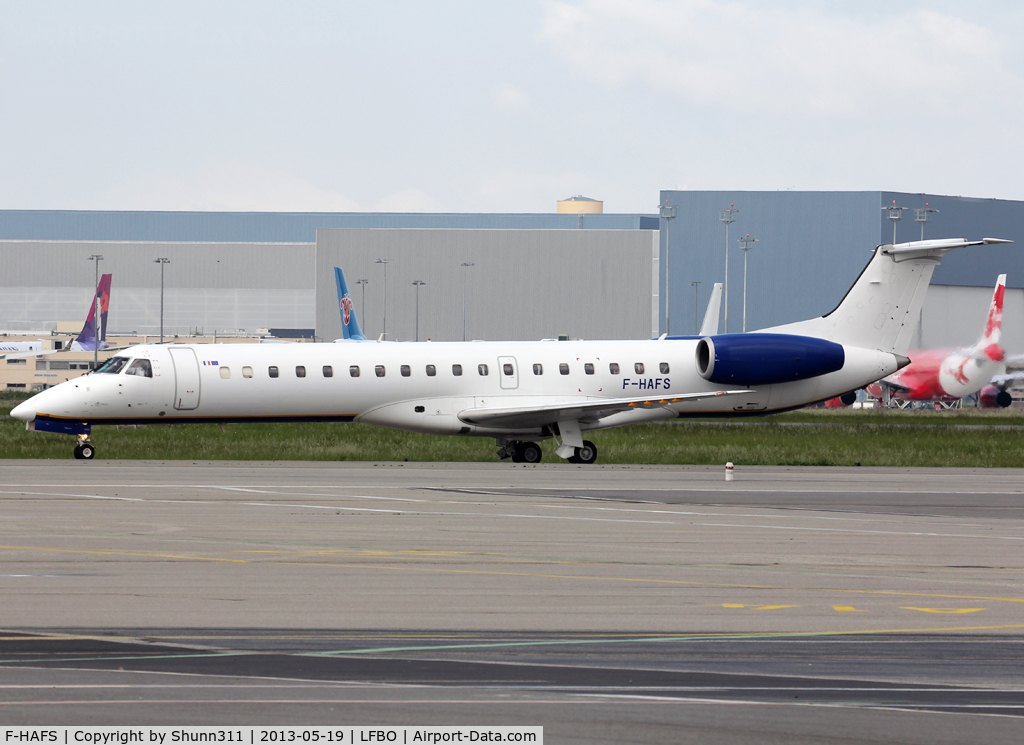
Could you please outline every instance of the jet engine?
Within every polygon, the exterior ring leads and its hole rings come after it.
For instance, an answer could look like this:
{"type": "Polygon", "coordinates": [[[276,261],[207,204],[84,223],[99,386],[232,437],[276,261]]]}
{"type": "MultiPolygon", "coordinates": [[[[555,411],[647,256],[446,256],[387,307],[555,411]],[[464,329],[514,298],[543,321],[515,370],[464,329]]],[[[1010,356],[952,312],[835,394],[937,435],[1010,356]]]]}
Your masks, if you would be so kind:
{"type": "Polygon", "coordinates": [[[843,345],[817,338],[784,334],[748,333],[720,335],[699,339],[696,349],[696,368],[701,377],[711,382],[726,385],[763,385],[802,380],[841,370],[846,360],[843,345]]]}

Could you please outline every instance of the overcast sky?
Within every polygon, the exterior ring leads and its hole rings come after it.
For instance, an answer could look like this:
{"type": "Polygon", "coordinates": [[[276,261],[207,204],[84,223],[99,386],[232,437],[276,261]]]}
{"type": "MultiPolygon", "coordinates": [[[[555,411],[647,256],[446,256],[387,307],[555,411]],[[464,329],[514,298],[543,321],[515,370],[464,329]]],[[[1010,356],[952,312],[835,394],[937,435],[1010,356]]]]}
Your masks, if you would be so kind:
{"type": "Polygon", "coordinates": [[[604,200],[608,212],[654,212],[660,189],[891,190],[1024,200],[1024,4],[1007,0],[907,2],[646,0],[293,2],[53,2],[0,0],[0,208],[351,211],[551,212],[560,198],[581,194],[604,200]]]}

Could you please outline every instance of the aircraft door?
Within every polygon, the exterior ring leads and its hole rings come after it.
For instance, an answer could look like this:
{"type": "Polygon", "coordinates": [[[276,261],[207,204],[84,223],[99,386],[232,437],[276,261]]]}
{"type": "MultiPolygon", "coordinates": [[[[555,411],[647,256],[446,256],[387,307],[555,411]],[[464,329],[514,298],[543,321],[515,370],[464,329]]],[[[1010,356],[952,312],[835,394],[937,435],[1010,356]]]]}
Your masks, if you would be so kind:
{"type": "Polygon", "coordinates": [[[511,390],[518,388],[518,366],[514,357],[506,356],[502,356],[498,358],[498,364],[501,388],[511,390]]]}
{"type": "Polygon", "coordinates": [[[176,348],[172,346],[169,349],[175,372],[175,391],[174,408],[180,410],[192,410],[198,407],[200,399],[200,371],[198,361],[194,350],[190,348],[176,348]]]}

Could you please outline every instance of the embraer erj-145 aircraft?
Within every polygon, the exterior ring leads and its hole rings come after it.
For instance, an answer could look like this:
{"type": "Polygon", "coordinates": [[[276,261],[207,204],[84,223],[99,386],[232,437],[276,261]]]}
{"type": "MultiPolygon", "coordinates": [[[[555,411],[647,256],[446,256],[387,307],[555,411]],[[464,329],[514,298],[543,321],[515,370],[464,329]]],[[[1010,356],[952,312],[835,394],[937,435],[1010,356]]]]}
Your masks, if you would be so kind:
{"type": "Polygon", "coordinates": [[[860,388],[909,364],[904,356],[934,268],[945,253],[959,247],[1005,241],[956,239],[878,246],[863,272],[835,310],[825,316],[753,333],[624,341],[262,344],[135,346],[119,354],[94,373],[41,392],[11,411],[35,430],[78,435],[76,458],[93,458],[90,427],[99,424],[277,421],[355,421],[418,432],[495,438],[501,457],[534,464],[541,459],[540,440],[556,438],[558,456],[579,463],[594,463],[598,448],[581,433],[629,424],[691,416],[752,415],[797,408],[860,388]]]}

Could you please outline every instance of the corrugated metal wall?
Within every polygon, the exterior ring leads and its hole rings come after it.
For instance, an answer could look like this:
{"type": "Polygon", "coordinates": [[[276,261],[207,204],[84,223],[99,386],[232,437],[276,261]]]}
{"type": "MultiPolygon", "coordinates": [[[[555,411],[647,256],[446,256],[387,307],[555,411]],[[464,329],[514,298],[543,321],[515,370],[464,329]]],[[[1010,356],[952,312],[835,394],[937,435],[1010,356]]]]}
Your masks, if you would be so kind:
{"type": "Polygon", "coordinates": [[[159,333],[160,266],[153,261],[160,256],[171,260],[164,270],[165,296],[164,326],[167,333],[186,333],[191,329],[253,329],[260,327],[313,328],[315,321],[315,243],[294,244],[112,242],[0,241],[0,329],[46,330],[60,321],[84,321],[94,284],[95,268],[87,256],[101,254],[100,273],[113,273],[108,329],[112,331],[159,333]]]}
{"type": "MultiPolygon", "coordinates": [[[[996,237],[1018,241],[1018,245],[961,249],[948,255],[934,273],[933,284],[992,288],[998,273],[1008,273],[1008,287],[1024,287],[1024,219],[1024,202],[885,192],[716,192],[662,191],[660,203],[676,206],[678,215],[669,223],[672,333],[694,333],[694,281],[700,281],[699,316],[703,316],[712,283],[724,281],[726,228],[720,219],[720,210],[734,204],[739,210],[729,230],[729,331],[741,331],[743,294],[743,254],[736,240],[747,234],[758,240],[748,254],[748,331],[824,314],[836,306],[868,260],[875,246],[892,241],[892,225],[881,208],[895,200],[907,209],[929,205],[940,210],[926,226],[925,238],[996,237]]],[[[908,209],[897,226],[897,242],[920,240],[920,224],[915,222],[913,209],[908,209]]],[[[957,336],[956,330],[939,331],[938,319],[931,324],[931,338],[945,339],[957,336]]],[[[664,265],[665,247],[663,236],[661,257],[664,265]]],[[[666,286],[662,275],[661,292],[666,286]]]]}
{"type": "Polygon", "coordinates": [[[598,214],[582,216],[551,213],[528,214],[362,213],[168,212],[0,210],[0,240],[67,240],[217,242],[314,242],[317,228],[387,229],[392,228],[533,229],[658,229],[657,216],[637,214],[598,214]]]}
{"type": "Polygon", "coordinates": [[[317,232],[317,330],[325,340],[342,336],[333,269],[336,264],[344,268],[358,317],[368,338],[381,335],[384,327],[384,268],[374,260],[388,258],[387,334],[393,340],[414,340],[416,311],[414,279],[427,282],[420,290],[420,340],[462,340],[463,282],[465,286],[467,339],[531,340],[566,334],[576,339],[649,338],[651,322],[652,231],[494,230],[321,230],[317,232]],[[355,281],[366,277],[364,314],[363,290],[355,281]],[[463,269],[462,262],[475,264],[463,269]]]}

